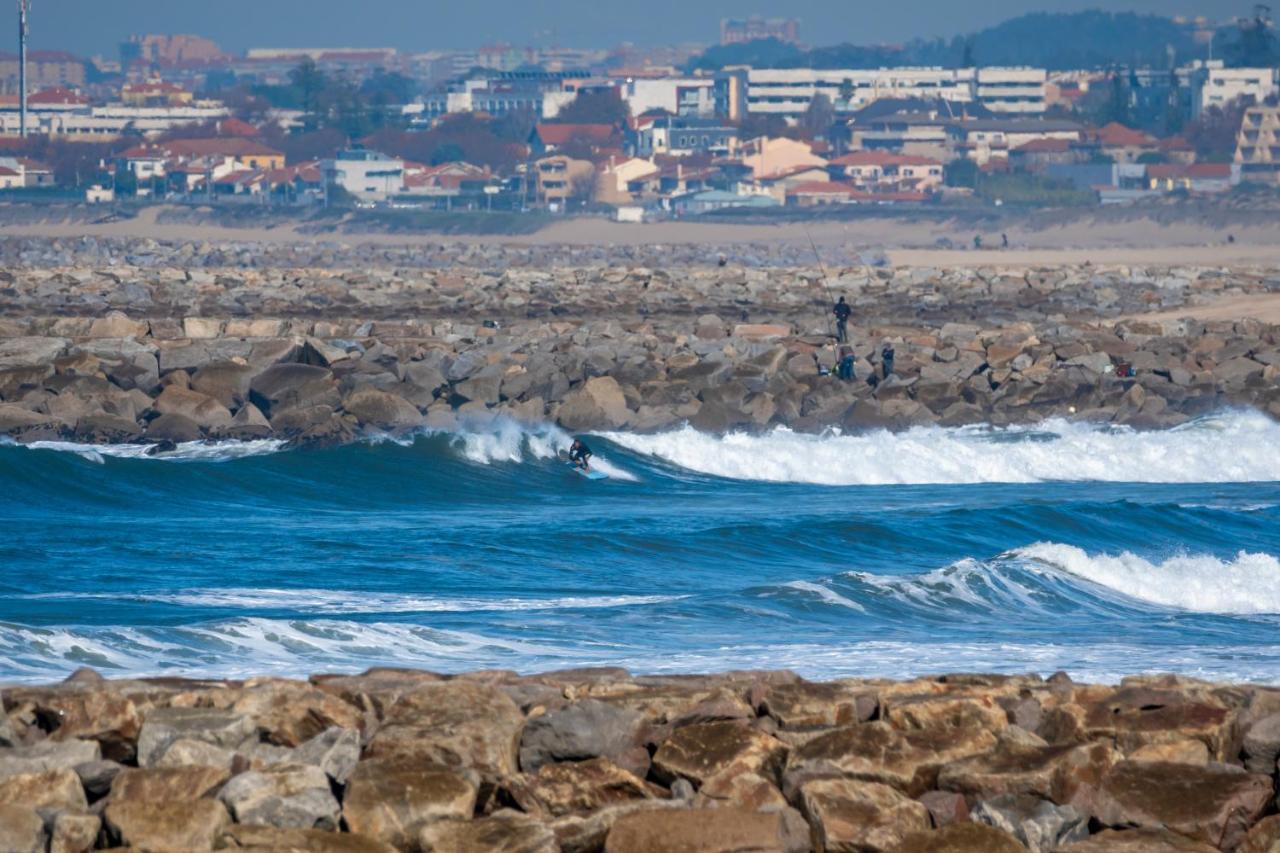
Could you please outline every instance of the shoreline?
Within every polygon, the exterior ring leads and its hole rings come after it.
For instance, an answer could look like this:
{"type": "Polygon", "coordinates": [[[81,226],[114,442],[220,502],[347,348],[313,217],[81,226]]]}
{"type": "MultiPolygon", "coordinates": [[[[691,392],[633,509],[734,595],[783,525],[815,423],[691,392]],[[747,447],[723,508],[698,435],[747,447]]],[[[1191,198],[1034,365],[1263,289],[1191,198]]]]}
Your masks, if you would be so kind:
{"type": "Polygon", "coordinates": [[[1276,792],[1280,691],[1161,675],[1130,677],[1113,686],[1076,683],[1068,676],[955,674],[896,681],[851,678],[812,683],[786,670],[735,671],[709,675],[643,676],[605,667],[526,675],[494,670],[447,675],[407,669],[374,669],[359,675],[313,675],[308,679],[188,680],[172,677],[110,681],[82,668],[60,684],[0,686],[0,840],[13,849],[87,850],[116,844],[192,851],[240,847],[348,851],[520,849],[533,851],[757,850],[1010,851],[1265,851],[1280,840],[1280,816],[1268,817],[1276,792]]]}

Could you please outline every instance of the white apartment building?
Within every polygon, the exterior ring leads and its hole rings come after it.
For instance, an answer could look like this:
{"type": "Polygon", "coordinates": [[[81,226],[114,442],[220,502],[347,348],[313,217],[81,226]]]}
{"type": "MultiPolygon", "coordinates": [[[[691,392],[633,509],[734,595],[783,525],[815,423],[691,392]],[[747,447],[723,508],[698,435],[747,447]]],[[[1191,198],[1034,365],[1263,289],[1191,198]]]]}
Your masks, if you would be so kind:
{"type": "Polygon", "coordinates": [[[1259,104],[1279,92],[1276,68],[1225,68],[1220,60],[1197,65],[1193,78],[1192,115],[1195,119],[1204,111],[1214,107],[1222,108],[1241,98],[1249,98],[1259,104]]]}
{"type": "Polygon", "coordinates": [[[633,116],[639,116],[656,108],[677,116],[709,117],[715,115],[715,80],[709,77],[670,77],[666,78],[627,78],[621,84],[621,95],[628,104],[633,116]]]}
{"type": "Polygon", "coordinates": [[[869,69],[731,69],[724,73],[738,77],[730,85],[721,85],[722,100],[726,91],[739,102],[727,105],[729,110],[748,115],[777,115],[794,118],[806,113],[816,94],[824,94],[838,112],[853,112],[883,98],[940,100],[958,103],[980,103],[994,112],[1013,115],[1038,115],[1044,112],[1047,74],[1044,69],[991,67],[978,69],[908,68],[869,69]]]}
{"type": "MultiPolygon", "coordinates": [[[[106,141],[118,138],[127,130],[135,130],[147,136],[155,136],[179,126],[205,123],[227,117],[231,113],[219,102],[199,102],[195,104],[176,107],[136,107],[121,105],[109,105],[75,110],[33,111],[28,118],[28,131],[32,134],[64,138],[69,140],[106,141]]],[[[20,131],[20,115],[16,112],[0,112],[0,136],[17,136],[20,131]]]]}
{"type": "Polygon", "coordinates": [[[404,191],[405,164],[403,160],[362,148],[338,151],[335,158],[323,161],[321,167],[326,185],[339,187],[362,201],[383,201],[404,191]]]}

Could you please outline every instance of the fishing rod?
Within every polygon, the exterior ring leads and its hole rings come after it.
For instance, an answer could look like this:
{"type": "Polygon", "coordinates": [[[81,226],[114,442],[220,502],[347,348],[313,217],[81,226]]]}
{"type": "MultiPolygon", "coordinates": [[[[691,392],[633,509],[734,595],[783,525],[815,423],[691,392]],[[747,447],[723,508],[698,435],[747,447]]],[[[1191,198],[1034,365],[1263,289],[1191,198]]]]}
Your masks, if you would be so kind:
{"type": "MultiPolygon", "coordinates": [[[[835,306],[835,300],[828,282],[828,274],[817,247],[807,227],[801,226],[811,246],[821,273],[823,287],[831,304],[835,306]]],[[[839,338],[835,331],[834,324],[831,313],[827,312],[828,327],[833,338],[839,338]]]]}

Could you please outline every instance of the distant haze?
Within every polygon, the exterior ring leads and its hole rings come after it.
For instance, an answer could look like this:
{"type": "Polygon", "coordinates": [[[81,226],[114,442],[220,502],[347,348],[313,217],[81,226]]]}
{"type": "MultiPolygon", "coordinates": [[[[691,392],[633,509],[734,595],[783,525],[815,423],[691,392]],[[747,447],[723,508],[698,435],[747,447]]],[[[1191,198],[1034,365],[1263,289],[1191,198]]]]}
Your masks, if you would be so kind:
{"type": "MultiPolygon", "coordinates": [[[[720,18],[752,15],[800,17],[802,40],[819,45],[848,41],[865,44],[962,34],[1032,11],[1077,11],[1089,8],[1226,18],[1249,13],[1253,4],[1231,0],[986,0],[978,4],[943,0],[898,0],[889,4],[864,0],[692,0],[476,0],[467,3],[438,0],[223,0],[218,4],[186,0],[33,0],[32,43],[36,49],[67,49],[82,55],[115,55],[118,43],[132,33],[193,33],[212,38],[230,52],[253,46],[372,46],[417,50],[475,47],[497,41],[536,46],[609,47],[625,42],[646,45],[717,41],[720,18]]],[[[16,31],[12,2],[0,8],[0,49],[9,50],[16,31]]]]}

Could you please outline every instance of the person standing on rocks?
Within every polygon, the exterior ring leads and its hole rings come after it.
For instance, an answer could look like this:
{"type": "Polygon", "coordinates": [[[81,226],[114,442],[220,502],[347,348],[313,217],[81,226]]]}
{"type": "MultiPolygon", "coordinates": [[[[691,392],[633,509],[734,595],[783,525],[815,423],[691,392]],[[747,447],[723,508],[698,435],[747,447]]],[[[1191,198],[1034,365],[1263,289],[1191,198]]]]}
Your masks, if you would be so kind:
{"type": "Polygon", "coordinates": [[[833,308],[833,313],[836,318],[836,331],[837,343],[843,344],[847,342],[847,325],[851,312],[851,308],[847,303],[845,297],[841,296],[833,308]]]}
{"type": "Polygon", "coordinates": [[[880,356],[881,360],[882,377],[886,379],[893,374],[894,370],[895,351],[892,342],[885,338],[882,344],[880,356]]]}
{"type": "Polygon", "coordinates": [[[851,347],[845,346],[841,346],[839,352],[840,356],[837,369],[839,378],[845,381],[852,381],[854,378],[854,369],[855,357],[851,347]]]}

